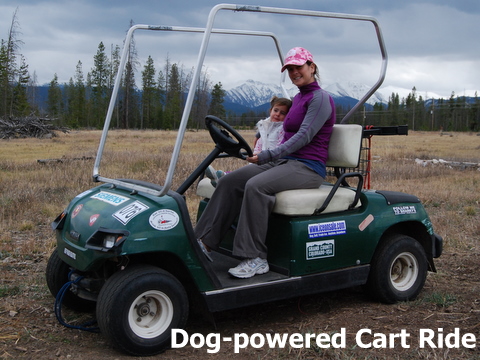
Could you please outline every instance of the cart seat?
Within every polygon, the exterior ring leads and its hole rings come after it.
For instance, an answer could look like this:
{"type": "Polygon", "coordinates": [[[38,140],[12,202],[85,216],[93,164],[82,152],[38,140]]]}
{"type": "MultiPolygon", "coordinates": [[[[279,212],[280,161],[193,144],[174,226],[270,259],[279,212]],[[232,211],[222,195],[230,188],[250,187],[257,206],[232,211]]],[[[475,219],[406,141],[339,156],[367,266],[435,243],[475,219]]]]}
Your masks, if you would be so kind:
{"type": "MultiPolygon", "coordinates": [[[[363,176],[359,173],[346,173],[340,175],[335,184],[324,183],[318,189],[300,189],[283,191],[276,194],[276,202],[273,211],[275,213],[290,216],[308,216],[313,214],[343,211],[360,206],[359,196],[363,185],[363,176]],[[343,186],[347,177],[359,177],[357,188],[352,188],[347,186],[343,186]]],[[[327,167],[340,168],[357,168],[359,163],[363,130],[362,126],[354,124],[335,124],[334,126],[329,145],[329,154],[327,162],[327,167]]],[[[210,179],[204,178],[199,183],[197,189],[197,195],[206,198],[210,198],[215,189],[212,185],[210,179]]]]}

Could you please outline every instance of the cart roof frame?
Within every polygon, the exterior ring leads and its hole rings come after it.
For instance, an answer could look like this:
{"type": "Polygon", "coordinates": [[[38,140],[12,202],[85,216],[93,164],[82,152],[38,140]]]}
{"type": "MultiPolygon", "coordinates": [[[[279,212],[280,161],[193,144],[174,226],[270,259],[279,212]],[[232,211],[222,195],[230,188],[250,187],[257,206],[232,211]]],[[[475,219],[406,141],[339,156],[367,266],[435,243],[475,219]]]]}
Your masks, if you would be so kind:
{"type": "MultiPolygon", "coordinates": [[[[163,196],[167,194],[171,187],[182,144],[194,98],[196,88],[198,84],[209,42],[212,33],[217,34],[222,34],[271,37],[274,41],[282,66],[283,64],[283,54],[277,37],[270,32],[228,29],[215,29],[213,26],[217,15],[220,10],[228,10],[236,12],[248,12],[305,16],[310,17],[339,19],[369,22],[373,24],[376,34],[382,60],[380,73],[376,82],[370,89],[344,117],[340,123],[347,123],[348,119],[370,98],[381,85],[385,77],[388,59],[383,37],[378,21],[374,17],[340,13],[336,13],[305,10],[247,5],[219,4],[211,8],[205,28],[170,26],[138,25],[132,26],[127,33],[114,86],[107,113],[93,171],[93,179],[97,182],[103,182],[128,188],[135,192],[140,191],[156,196],[163,196]],[[200,48],[197,61],[184,108],[174,148],[164,184],[161,191],[116,179],[104,177],[99,174],[100,165],[113,112],[121,83],[121,79],[128,57],[128,48],[134,32],[140,29],[144,30],[189,32],[204,33],[200,48]]],[[[288,93],[284,86],[285,73],[282,73],[281,85],[284,96],[288,97],[288,93]]]]}

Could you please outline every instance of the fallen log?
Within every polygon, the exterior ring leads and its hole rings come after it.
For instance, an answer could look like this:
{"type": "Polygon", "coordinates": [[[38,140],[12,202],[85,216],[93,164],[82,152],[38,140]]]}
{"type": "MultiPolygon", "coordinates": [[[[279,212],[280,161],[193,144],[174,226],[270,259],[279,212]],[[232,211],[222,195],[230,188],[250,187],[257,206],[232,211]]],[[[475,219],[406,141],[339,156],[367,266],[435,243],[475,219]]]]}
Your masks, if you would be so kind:
{"type": "Polygon", "coordinates": [[[449,161],[441,159],[435,159],[427,160],[416,158],[415,161],[416,164],[424,167],[429,166],[441,165],[446,167],[459,169],[463,170],[468,169],[473,169],[477,168],[477,170],[480,170],[480,163],[470,162],[453,161],[449,161]]]}
{"type": "Polygon", "coordinates": [[[72,158],[68,158],[62,157],[62,158],[42,159],[37,159],[37,163],[45,164],[52,163],[63,163],[73,161],[78,161],[93,160],[94,158],[95,157],[90,157],[82,156],[84,157],[72,158]]]}

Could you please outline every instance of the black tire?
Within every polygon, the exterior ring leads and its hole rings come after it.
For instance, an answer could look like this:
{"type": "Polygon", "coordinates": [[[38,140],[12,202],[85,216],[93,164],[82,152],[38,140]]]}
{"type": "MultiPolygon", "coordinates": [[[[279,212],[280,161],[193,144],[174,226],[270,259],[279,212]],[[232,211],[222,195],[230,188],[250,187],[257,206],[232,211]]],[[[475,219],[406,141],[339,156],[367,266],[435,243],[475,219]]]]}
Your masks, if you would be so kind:
{"type": "Polygon", "coordinates": [[[102,333],[115,347],[124,352],[136,356],[151,356],[164,351],[171,346],[171,329],[184,327],[187,321],[189,308],[187,295],[183,286],[176,278],[169,273],[153,266],[143,265],[141,266],[133,266],[116,273],[105,283],[100,292],[97,303],[97,322],[102,333]]]}
{"type": "MultiPolygon", "coordinates": [[[[71,270],[70,266],[66,264],[58,255],[56,248],[52,253],[48,261],[46,269],[46,279],[47,285],[52,295],[56,297],[60,290],[69,280],[68,275],[71,270]]],[[[93,301],[84,299],[79,297],[72,292],[67,290],[63,298],[62,304],[75,311],[82,312],[92,312],[95,308],[95,302],[93,301]]]]}
{"type": "Polygon", "coordinates": [[[428,269],[426,255],[423,246],[417,241],[409,236],[396,234],[387,239],[376,252],[372,261],[367,287],[371,293],[376,299],[386,303],[394,303],[398,301],[405,301],[414,300],[418,295],[424,286],[428,269]]]}

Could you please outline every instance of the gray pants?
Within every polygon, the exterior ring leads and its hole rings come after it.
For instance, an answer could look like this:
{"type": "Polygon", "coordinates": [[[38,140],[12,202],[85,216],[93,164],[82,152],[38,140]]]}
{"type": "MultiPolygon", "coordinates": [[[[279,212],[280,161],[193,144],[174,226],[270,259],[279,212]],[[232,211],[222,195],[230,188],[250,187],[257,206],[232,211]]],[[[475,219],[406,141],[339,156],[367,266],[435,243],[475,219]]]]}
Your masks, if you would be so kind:
{"type": "Polygon", "coordinates": [[[269,216],[275,204],[276,199],[275,194],[285,190],[308,188],[317,188],[325,181],[321,176],[304,164],[298,161],[281,159],[264,165],[247,165],[224,176],[218,181],[217,187],[195,229],[195,235],[211,248],[215,250],[238,215],[238,223],[233,246],[233,255],[245,258],[267,258],[266,238],[269,216]]]}

